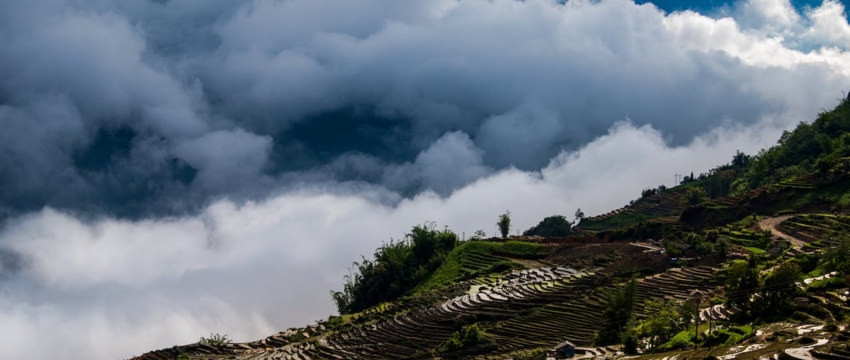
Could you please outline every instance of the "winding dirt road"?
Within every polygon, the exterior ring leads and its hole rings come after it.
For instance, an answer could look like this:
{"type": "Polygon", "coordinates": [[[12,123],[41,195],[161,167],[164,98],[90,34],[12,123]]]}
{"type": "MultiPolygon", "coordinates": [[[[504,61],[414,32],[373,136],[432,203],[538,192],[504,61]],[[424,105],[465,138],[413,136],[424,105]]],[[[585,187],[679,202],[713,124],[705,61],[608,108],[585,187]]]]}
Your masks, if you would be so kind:
{"type": "Polygon", "coordinates": [[[792,215],[785,215],[783,216],[775,217],[763,219],[758,223],[759,227],[763,230],[770,230],[771,234],[787,240],[791,242],[792,246],[799,250],[800,249],[807,244],[806,242],[796,238],[788,234],[781,232],[775,227],[780,224],[784,221],[792,217],[792,215]]]}

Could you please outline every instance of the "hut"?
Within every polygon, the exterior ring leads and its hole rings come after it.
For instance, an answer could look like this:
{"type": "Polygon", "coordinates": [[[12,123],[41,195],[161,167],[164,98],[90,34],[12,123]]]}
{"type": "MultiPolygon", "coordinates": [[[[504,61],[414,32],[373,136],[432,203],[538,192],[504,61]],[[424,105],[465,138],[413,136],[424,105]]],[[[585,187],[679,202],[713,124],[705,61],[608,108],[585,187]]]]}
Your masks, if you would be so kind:
{"type": "Polygon", "coordinates": [[[565,359],[574,357],[576,353],[575,345],[569,341],[564,341],[553,348],[551,351],[552,354],[555,359],[565,359]]]}

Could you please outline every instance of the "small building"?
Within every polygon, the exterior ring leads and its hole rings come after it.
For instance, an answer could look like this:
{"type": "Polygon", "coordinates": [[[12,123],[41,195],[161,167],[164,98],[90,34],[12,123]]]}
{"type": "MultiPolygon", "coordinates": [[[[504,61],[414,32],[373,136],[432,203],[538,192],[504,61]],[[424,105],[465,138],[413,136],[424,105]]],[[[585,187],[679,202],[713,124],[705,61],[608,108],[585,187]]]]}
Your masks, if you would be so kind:
{"type": "Polygon", "coordinates": [[[550,352],[550,358],[561,359],[565,359],[574,357],[576,353],[575,345],[569,341],[564,341],[553,348],[550,352]]]}
{"type": "Polygon", "coordinates": [[[799,297],[795,299],[795,304],[796,308],[801,309],[807,309],[810,303],[810,299],[807,297],[799,297]]]}
{"type": "Polygon", "coordinates": [[[770,249],[766,252],[767,256],[772,259],[778,258],[779,257],[783,254],[783,250],[779,247],[778,246],[770,249]]]}
{"type": "Polygon", "coordinates": [[[700,303],[705,299],[710,299],[709,295],[705,292],[700,290],[691,290],[689,293],[689,298],[692,300],[697,301],[695,302],[700,303]]]}

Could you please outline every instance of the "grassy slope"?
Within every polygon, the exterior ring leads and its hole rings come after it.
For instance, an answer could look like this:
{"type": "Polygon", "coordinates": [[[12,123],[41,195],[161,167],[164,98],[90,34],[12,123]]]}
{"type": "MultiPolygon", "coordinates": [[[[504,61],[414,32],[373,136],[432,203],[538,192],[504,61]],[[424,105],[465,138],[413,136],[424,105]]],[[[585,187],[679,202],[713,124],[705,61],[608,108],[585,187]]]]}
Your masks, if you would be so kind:
{"type": "Polygon", "coordinates": [[[548,249],[541,245],[532,243],[515,241],[501,242],[479,241],[469,241],[458,246],[449,254],[445,262],[426,280],[414,289],[414,293],[440,288],[461,280],[519,267],[520,265],[510,260],[510,258],[521,258],[526,259],[543,257],[548,253],[548,249]]]}
{"type": "MultiPolygon", "coordinates": [[[[664,217],[674,216],[678,217],[681,211],[659,211],[652,209],[663,201],[653,198],[641,198],[626,207],[633,211],[625,211],[601,220],[594,220],[591,218],[586,218],[581,221],[579,228],[592,231],[602,231],[633,226],[643,221],[647,221],[664,217]]],[[[668,190],[663,194],[677,196],[684,192],[687,188],[701,184],[701,182],[692,182],[675,187],[668,190]]]]}
{"type": "Polygon", "coordinates": [[[597,221],[591,220],[582,220],[580,228],[584,230],[601,231],[619,228],[632,226],[640,222],[638,215],[631,213],[620,213],[605,219],[597,221]]]}

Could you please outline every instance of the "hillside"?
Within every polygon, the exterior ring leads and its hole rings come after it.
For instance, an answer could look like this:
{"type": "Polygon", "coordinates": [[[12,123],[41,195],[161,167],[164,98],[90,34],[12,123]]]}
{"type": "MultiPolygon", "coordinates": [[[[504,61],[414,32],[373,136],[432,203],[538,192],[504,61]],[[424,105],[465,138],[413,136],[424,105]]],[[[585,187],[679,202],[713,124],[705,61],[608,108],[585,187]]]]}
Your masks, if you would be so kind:
{"type": "Polygon", "coordinates": [[[731,162],[696,176],[688,176],[677,187],[645,190],[640,199],[606,214],[582,219],[569,236],[553,238],[529,237],[460,240],[449,230],[435,230],[434,223],[414,227],[407,241],[386,244],[358,265],[358,272],[346,280],[342,291],[332,292],[341,314],[309,326],[289,329],[259,341],[237,344],[206,339],[198,343],[149,352],[135,359],[350,359],[421,358],[536,359],[555,358],[554,348],[567,341],[579,357],[604,359],[634,355],[641,359],[770,358],[793,359],[850,359],[848,284],[850,261],[850,101],[844,100],[835,109],[823,113],[811,124],[804,123],[781,137],[776,146],[752,156],[738,153],[731,162]]]}

